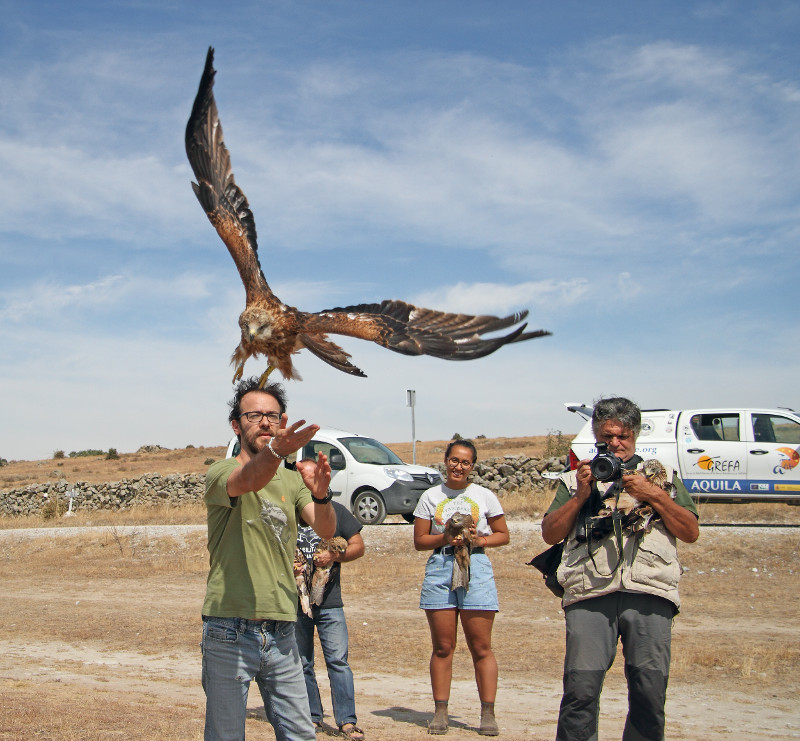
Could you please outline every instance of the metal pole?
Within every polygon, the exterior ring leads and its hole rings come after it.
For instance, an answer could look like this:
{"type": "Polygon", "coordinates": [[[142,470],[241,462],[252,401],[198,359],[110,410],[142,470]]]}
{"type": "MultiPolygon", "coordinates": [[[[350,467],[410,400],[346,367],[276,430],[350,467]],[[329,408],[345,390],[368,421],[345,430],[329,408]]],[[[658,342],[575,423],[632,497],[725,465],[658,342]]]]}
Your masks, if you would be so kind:
{"type": "Polygon", "coordinates": [[[412,463],[416,465],[416,444],[415,421],[415,399],[416,391],[409,389],[407,392],[407,404],[411,409],[411,424],[412,446],[412,463]]]}

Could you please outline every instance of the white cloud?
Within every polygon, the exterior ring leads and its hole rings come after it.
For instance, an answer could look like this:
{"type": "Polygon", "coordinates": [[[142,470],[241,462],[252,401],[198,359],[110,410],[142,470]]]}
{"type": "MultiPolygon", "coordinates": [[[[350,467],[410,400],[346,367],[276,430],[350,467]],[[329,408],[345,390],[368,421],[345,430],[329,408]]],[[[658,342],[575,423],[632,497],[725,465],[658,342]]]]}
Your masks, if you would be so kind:
{"type": "Polygon", "coordinates": [[[59,285],[41,283],[12,291],[4,297],[4,302],[0,307],[0,321],[11,322],[28,321],[52,316],[71,307],[90,307],[99,308],[114,301],[122,276],[108,276],[98,281],[83,285],[59,285]]]}
{"type": "Polygon", "coordinates": [[[473,283],[459,282],[453,285],[445,285],[435,290],[418,294],[412,301],[417,305],[457,313],[505,315],[522,307],[531,306],[541,309],[546,307],[549,313],[555,313],[562,307],[577,303],[587,294],[588,284],[584,278],[565,281],[545,280],[506,285],[487,283],[473,283]]]}
{"type": "Polygon", "coordinates": [[[140,302],[154,302],[163,306],[184,299],[198,300],[209,296],[213,277],[197,274],[188,273],[172,277],[152,276],[140,274],[107,276],[86,284],[66,284],[53,281],[39,282],[8,291],[0,303],[0,320],[12,323],[43,319],[56,319],[73,311],[102,311],[121,308],[133,300],[140,302]]]}

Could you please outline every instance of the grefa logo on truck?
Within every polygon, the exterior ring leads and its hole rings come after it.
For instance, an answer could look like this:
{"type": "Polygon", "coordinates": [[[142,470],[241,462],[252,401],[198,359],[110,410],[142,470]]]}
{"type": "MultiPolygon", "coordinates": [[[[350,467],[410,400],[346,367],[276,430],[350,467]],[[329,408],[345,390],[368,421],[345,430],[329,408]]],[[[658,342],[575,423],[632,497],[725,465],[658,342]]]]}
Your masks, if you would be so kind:
{"type": "Polygon", "coordinates": [[[697,460],[694,465],[706,471],[717,473],[723,473],[736,472],[740,470],[740,460],[720,460],[720,456],[711,457],[704,455],[697,460]]]}

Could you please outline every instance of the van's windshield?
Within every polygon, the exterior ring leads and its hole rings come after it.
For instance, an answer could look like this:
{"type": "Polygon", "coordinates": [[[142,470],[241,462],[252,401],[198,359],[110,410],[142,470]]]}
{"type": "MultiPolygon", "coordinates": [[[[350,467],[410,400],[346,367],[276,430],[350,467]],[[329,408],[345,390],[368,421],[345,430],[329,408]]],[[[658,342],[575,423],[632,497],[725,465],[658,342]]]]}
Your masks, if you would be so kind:
{"type": "Polygon", "coordinates": [[[384,445],[374,439],[361,437],[349,437],[347,438],[339,438],[339,442],[344,445],[357,462],[365,464],[384,465],[390,464],[395,465],[402,465],[403,461],[392,451],[384,445]]]}

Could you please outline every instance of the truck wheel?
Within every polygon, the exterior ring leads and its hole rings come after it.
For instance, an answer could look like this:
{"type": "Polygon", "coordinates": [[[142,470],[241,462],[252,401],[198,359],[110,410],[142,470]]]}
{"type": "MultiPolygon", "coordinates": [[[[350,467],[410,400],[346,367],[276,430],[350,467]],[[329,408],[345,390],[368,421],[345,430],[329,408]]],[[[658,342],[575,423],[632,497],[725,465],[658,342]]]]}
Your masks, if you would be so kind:
{"type": "Polygon", "coordinates": [[[403,518],[407,523],[414,524],[415,518],[413,513],[403,513],[402,516],[403,518]]]}
{"type": "Polygon", "coordinates": [[[359,493],[355,498],[353,502],[353,513],[355,517],[361,524],[368,525],[377,525],[383,522],[386,516],[386,510],[385,505],[381,497],[376,490],[368,489],[359,493]]]}

